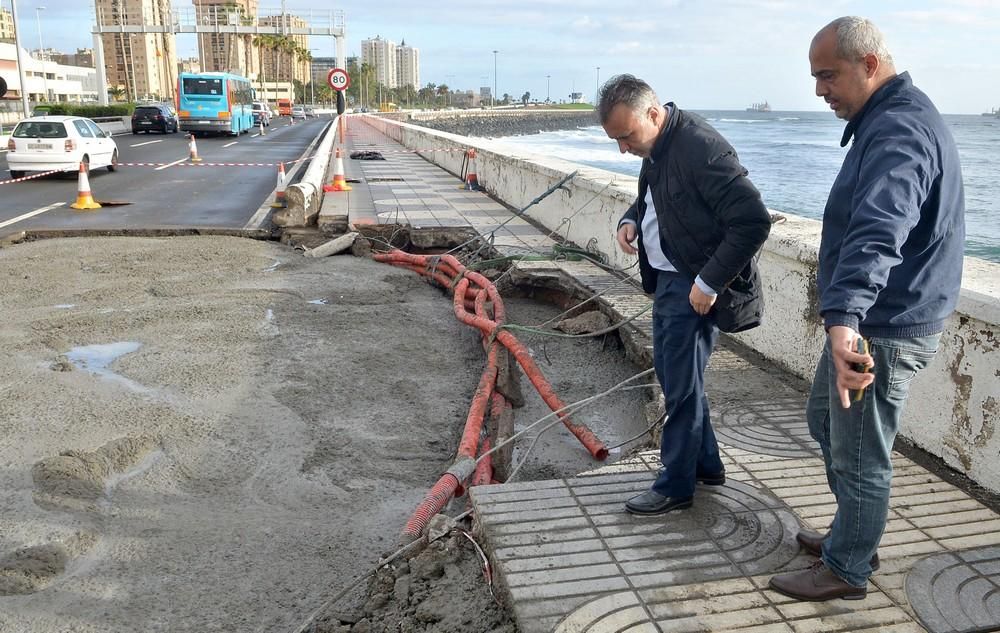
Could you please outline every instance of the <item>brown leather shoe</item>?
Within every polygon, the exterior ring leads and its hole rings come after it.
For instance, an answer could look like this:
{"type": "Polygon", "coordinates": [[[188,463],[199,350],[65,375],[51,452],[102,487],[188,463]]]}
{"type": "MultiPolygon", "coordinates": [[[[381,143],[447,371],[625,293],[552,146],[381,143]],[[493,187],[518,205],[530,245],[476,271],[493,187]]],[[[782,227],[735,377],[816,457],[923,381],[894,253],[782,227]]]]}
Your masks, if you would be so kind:
{"type": "Polygon", "coordinates": [[[778,575],[771,578],[769,582],[770,588],[784,595],[803,601],[825,601],[838,598],[849,600],[856,600],[865,599],[867,592],[867,584],[863,587],[856,587],[848,583],[833,572],[821,561],[817,561],[810,568],[801,571],[778,575]]]}
{"type": "MultiPolygon", "coordinates": [[[[820,556],[823,541],[829,536],[829,532],[824,534],[809,530],[801,530],[796,534],[796,539],[807,553],[816,556],[820,556]]],[[[870,565],[873,572],[878,570],[880,566],[880,561],[877,553],[875,553],[870,560],[870,565]]]]}

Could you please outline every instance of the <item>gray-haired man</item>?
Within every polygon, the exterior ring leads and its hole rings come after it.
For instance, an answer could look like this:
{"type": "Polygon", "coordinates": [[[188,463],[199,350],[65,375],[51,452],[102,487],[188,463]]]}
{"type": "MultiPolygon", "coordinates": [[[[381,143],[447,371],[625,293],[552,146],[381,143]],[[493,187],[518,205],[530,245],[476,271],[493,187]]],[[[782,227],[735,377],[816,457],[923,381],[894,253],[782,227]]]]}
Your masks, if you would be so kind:
{"type": "Polygon", "coordinates": [[[696,482],[719,485],[726,481],[704,391],[704,370],[720,329],[731,333],[759,325],[763,307],[759,279],[753,258],[770,232],[770,216],[731,145],[705,121],[671,103],[662,106],[648,83],[629,75],[618,75],[601,88],[598,112],[607,135],[617,142],[620,150],[643,158],[637,197],[619,224],[617,240],[624,253],[638,253],[643,290],[655,294],[653,312],[654,366],[664,394],[668,416],[662,432],[660,457],[663,468],[650,490],[626,501],[626,511],[641,515],[654,515],[692,506],[696,482]]]}

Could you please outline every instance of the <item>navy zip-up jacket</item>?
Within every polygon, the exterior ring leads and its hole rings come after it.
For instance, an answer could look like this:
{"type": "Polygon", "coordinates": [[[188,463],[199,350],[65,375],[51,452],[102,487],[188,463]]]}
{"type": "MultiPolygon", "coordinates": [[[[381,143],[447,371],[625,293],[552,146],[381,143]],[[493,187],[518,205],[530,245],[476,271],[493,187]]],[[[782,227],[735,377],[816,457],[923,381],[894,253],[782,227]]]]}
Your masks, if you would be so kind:
{"type": "Polygon", "coordinates": [[[855,137],[829,196],[824,213],[818,275],[820,311],[827,329],[837,325],[849,326],[867,337],[904,338],[926,336],[943,331],[944,319],[953,311],[960,291],[965,237],[963,185],[958,151],[948,127],[928,97],[913,85],[905,71],[879,88],[847,126],[840,145],[855,137]]]}

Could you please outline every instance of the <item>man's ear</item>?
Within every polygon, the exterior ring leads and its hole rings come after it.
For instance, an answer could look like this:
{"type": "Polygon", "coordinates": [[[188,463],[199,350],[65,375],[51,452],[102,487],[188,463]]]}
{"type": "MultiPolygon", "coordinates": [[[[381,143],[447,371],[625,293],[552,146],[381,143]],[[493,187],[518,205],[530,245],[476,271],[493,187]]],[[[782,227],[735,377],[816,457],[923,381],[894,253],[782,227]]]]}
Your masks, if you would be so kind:
{"type": "Polygon", "coordinates": [[[866,75],[869,79],[875,76],[880,66],[880,62],[877,56],[871,53],[865,55],[863,60],[866,68],[866,75]]]}
{"type": "Polygon", "coordinates": [[[659,114],[659,110],[656,106],[651,106],[647,112],[650,119],[654,124],[658,124],[659,114]]]}

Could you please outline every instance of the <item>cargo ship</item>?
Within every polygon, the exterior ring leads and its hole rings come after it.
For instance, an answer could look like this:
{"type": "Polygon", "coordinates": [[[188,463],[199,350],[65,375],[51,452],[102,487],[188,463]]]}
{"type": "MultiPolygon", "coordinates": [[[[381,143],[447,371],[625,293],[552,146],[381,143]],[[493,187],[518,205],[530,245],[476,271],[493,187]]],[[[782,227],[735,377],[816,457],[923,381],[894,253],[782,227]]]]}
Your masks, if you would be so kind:
{"type": "Polygon", "coordinates": [[[771,112],[771,105],[766,101],[762,101],[764,102],[754,103],[749,107],[745,108],[747,112],[771,112]]]}

